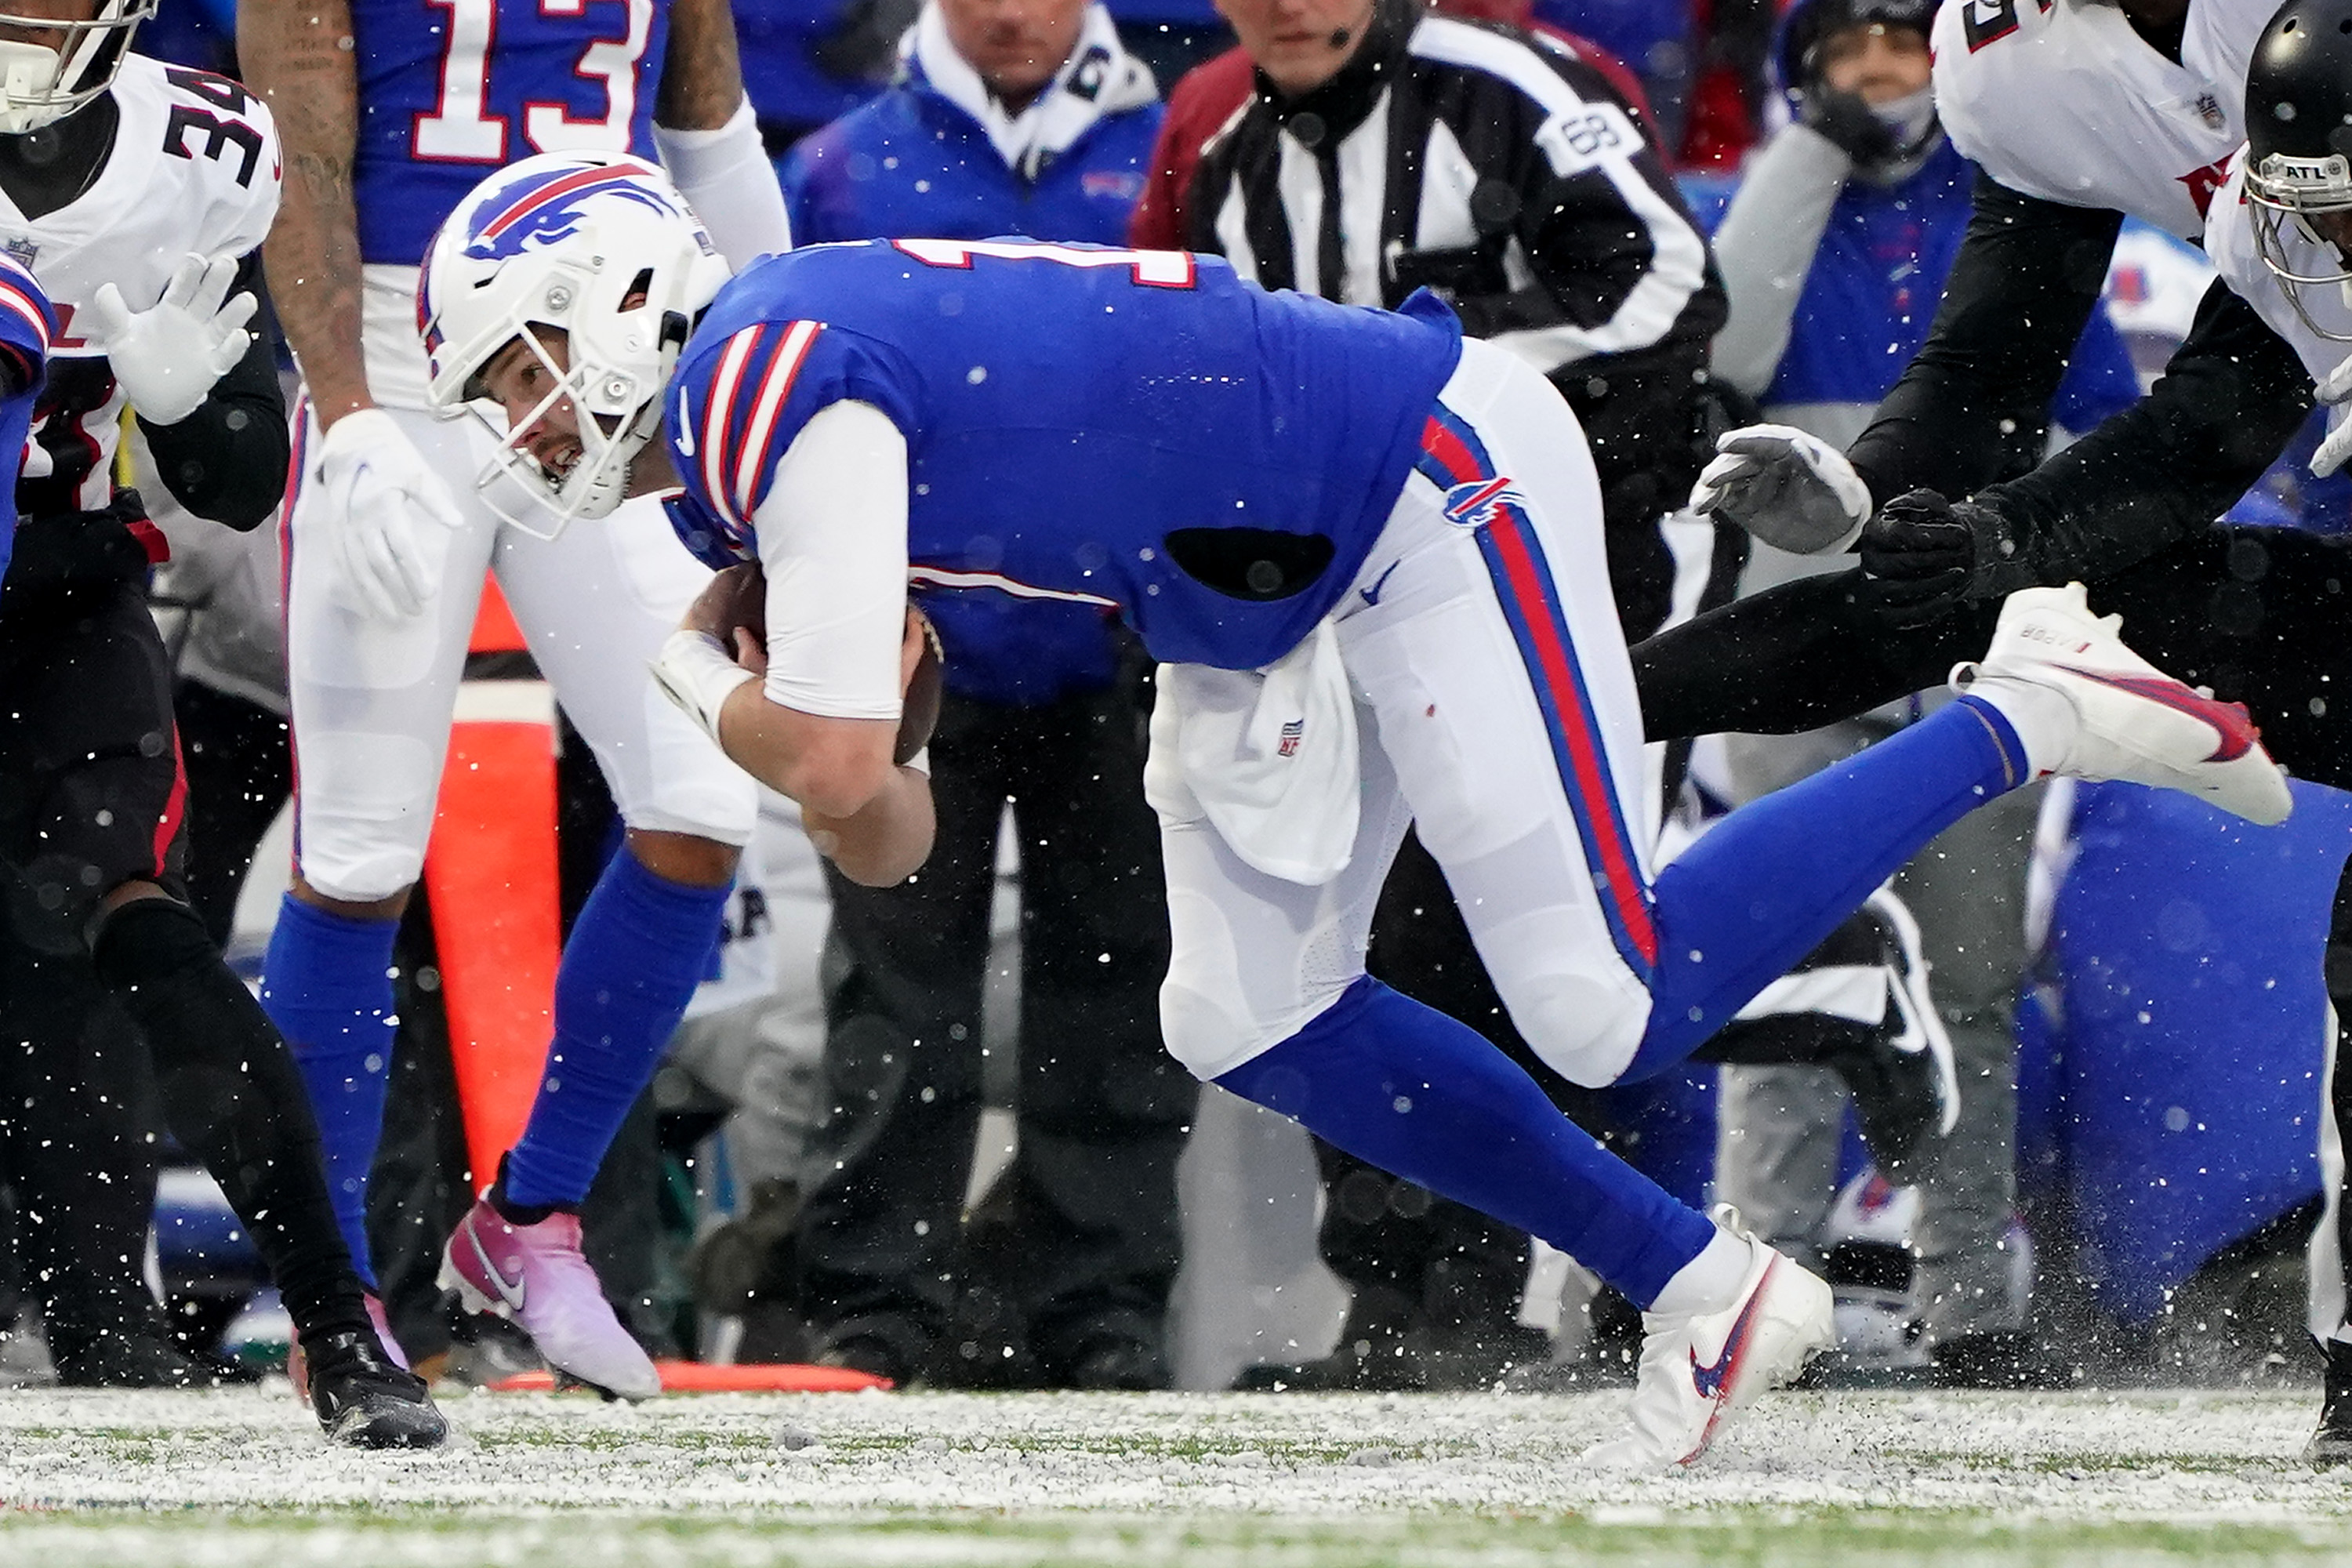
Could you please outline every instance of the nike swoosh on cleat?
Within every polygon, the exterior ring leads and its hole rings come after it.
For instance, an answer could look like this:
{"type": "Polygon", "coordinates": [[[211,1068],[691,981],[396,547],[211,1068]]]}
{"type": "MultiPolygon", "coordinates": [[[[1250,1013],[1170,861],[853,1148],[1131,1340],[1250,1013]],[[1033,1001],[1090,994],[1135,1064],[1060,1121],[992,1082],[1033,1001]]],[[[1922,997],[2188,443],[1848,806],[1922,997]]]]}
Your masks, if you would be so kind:
{"type": "Polygon", "coordinates": [[[1702,1365],[1697,1359],[1695,1348],[1689,1352],[1693,1385],[1702,1399],[1714,1403],[1720,1399],[1723,1387],[1743,1353],[1752,1320],[1779,1260],[1775,1258],[1769,1264],[1727,1335],[1721,1352],[1713,1363],[1702,1365]]]}
{"type": "Polygon", "coordinates": [[[520,1274],[510,1280],[499,1268],[481,1243],[478,1231],[470,1224],[465,1228],[468,1244],[473,1248],[484,1269],[496,1286],[502,1300],[513,1311],[520,1312],[523,1308],[527,1289],[527,1278],[520,1274]]]}
{"type": "Polygon", "coordinates": [[[2064,667],[2076,675],[2146,698],[2205,722],[2217,731],[2220,744],[2205,761],[2227,763],[2249,755],[2259,740],[2259,733],[2243,706],[2203,698],[2175,680],[2111,676],[2076,667],[2064,667]]]}

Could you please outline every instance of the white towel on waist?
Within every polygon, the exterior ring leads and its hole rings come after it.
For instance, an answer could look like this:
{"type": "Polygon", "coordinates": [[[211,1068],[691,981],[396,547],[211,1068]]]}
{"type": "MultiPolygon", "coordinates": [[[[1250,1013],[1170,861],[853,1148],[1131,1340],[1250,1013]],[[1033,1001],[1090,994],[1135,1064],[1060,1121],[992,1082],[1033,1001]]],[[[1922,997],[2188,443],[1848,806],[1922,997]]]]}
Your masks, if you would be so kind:
{"type": "Polygon", "coordinates": [[[1181,821],[1205,816],[1244,863],[1267,875],[1307,886],[1326,884],[1349,864],[1360,816],[1357,716],[1335,629],[1327,620],[1286,658],[1259,670],[1233,671],[1195,665],[1160,665],[1146,778],[1146,795],[1164,817],[1181,821]]]}

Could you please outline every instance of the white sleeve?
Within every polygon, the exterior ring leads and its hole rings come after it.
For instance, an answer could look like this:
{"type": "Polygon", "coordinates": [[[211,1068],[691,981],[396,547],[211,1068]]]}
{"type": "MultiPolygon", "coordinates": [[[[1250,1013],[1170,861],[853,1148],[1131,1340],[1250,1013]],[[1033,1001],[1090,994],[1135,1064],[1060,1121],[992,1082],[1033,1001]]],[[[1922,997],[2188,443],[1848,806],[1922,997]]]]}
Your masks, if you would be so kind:
{"type": "Polygon", "coordinates": [[[656,124],[652,132],[663,164],[730,267],[740,273],[762,255],[781,253],[792,248],[788,214],[775,166],[767,154],[748,96],[724,127],[709,131],[674,129],[656,124]]]}
{"type": "Polygon", "coordinates": [[[1739,392],[1759,398],[1770,385],[1791,336],[1793,317],[1824,231],[1852,169],[1852,160],[1824,136],[1793,122],[1774,137],[1750,162],[1715,237],[1715,251],[1727,296],[1728,316],[1713,346],[1713,371],[1739,392]]]}
{"type": "Polygon", "coordinates": [[[897,721],[900,714],[900,653],[908,584],[908,456],[906,440],[889,418],[868,403],[845,401],[827,405],[808,420],[778,463],[772,484],[752,517],[767,587],[768,668],[763,690],[771,700],[802,712],[823,717],[897,721]]]}

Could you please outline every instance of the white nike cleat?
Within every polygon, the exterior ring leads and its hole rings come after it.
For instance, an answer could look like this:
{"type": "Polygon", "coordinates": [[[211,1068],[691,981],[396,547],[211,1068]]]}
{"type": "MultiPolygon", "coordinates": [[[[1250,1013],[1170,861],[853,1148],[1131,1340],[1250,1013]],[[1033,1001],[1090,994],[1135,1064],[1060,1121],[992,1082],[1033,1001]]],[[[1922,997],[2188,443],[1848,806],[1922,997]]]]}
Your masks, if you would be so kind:
{"type": "Polygon", "coordinates": [[[1990,649],[1981,660],[1956,665],[1950,679],[1954,690],[1977,693],[1997,702],[2000,683],[2015,682],[2063,695],[2078,721],[2063,758],[2034,760],[2041,775],[2058,773],[2091,780],[2120,780],[2181,791],[2262,826],[2276,825],[2291,814],[2292,795],[2242,704],[2219,702],[2155,668],[2120,641],[2120,616],[2095,617],[2079,582],[2062,588],[2035,588],[2015,592],[2005,601],[1990,649]]]}
{"type": "Polygon", "coordinates": [[[541,1355],[555,1372],[613,1398],[642,1400],[660,1394],[660,1376],[645,1352],[619,1322],[583,1251],[578,1216],[559,1211],[530,1226],[509,1222],[486,1197],[478,1201],[446,1242],[438,1284],[457,1292],[467,1311],[497,1313],[517,1323],[529,1334],[541,1355]]]}
{"type": "Polygon", "coordinates": [[[1582,1462],[1602,1469],[1660,1469],[1696,1462],[1738,1409],[1762,1392],[1791,1382],[1813,1356],[1831,1347],[1835,1340],[1832,1292],[1822,1279],[1738,1229],[1727,1209],[1718,1214],[1751,1249],[1752,1262],[1732,1303],[1714,1312],[1677,1317],[1643,1313],[1644,1337],[1631,1412],[1632,1432],[1587,1449],[1582,1462]]]}

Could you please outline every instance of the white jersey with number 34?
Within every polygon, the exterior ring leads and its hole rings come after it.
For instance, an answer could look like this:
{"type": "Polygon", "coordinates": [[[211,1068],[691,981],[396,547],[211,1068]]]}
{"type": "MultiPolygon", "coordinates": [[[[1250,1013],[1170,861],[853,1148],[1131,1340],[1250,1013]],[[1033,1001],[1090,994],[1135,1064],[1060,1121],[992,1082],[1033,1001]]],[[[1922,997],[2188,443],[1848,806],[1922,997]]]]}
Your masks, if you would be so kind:
{"type": "Polygon", "coordinates": [[[82,319],[101,285],[112,282],[132,311],[152,307],[184,255],[242,256],[259,247],[278,211],[281,181],[279,144],[268,110],[242,86],[226,79],[131,55],[110,89],[121,116],[113,145],[89,187],[63,207],[30,219],[0,193],[0,247],[32,270],[53,302],[58,321],[41,418],[26,455],[25,479],[58,481],[58,493],[37,498],[43,509],[88,510],[107,504],[122,400],[100,349],[86,340],[82,319]]]}

